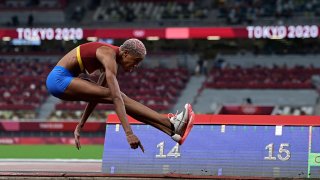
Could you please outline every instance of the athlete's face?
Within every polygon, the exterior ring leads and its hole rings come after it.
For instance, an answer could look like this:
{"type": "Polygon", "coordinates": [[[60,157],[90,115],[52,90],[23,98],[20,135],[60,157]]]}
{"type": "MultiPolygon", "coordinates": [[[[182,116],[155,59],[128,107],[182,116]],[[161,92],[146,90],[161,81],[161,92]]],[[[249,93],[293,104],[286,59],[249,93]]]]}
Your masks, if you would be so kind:
{"type": "Polygon", "coordinates": [[[130,54],[126,52],[125,51],[123,55],[122,59],[123,57],[122,65],[123,69],[127,72],[131,72],[136,68],[137,68],[140,63],[143,59],[143,57],[137,57],[130,54]]]}

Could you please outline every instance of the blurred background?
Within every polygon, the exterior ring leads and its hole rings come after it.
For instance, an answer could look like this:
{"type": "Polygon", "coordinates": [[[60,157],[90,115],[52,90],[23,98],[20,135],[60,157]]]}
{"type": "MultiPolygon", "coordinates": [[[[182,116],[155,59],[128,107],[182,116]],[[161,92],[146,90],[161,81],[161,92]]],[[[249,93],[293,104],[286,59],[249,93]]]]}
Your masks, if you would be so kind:
{"type": "Polygon", "coordinates": [[[147,56],[141,67],[136,72],[117,74],[122,91],[134,99],[161,113],[173,113],[181,109],[186,102],[190,102],[193,106],[195,113],[202,114],[291,115],[319,115],[320,111],[319,101],[320,71],[319,40],[320,0],[187,0],[116,0],[110,1],[94,0],[0,0],[0,145],[0,158],[87,158],[100,159],[104,142],[105,122],[109,114],[114,112],[112,106],[100,104],[89,118],[89,122],[82,133],[83,150],[77,152],[73,144],[73,131],[85,107],[86,102],[64,102],[48,94],[45,84],[46,76],[62,56],[70,50],[83,43],[95,41],[110,43],[119,46],[128,38],[138,38],[146,44],[147,56]],[[35,153],[22,153],[28,151],[35,153]]]}

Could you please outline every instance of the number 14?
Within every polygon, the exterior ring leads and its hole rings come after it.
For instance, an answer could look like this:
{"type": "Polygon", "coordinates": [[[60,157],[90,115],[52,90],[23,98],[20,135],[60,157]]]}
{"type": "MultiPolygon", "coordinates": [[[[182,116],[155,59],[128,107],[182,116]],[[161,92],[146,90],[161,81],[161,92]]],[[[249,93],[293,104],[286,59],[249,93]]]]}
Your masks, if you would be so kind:
{"type": "Polygon", "coordinates": [[[170,150],[168,154],[165,155],[164,152],[164,148],[165,144],[163,140],[162,142],[157,145],[157,148],[159,148],[159,154],[156,155],[156,158],[162,158],[173,157],[177,158],[181,156],[180,151],[179,145],[178,143],[170,150]]]}

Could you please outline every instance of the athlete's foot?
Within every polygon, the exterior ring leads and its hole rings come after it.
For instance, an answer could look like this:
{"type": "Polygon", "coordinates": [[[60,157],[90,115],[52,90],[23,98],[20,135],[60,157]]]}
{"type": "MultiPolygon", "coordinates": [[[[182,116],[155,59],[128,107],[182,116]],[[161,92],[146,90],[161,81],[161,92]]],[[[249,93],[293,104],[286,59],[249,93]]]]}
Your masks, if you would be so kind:
{"type": "Polygon", "coordinates": [[[190,104],[185,104],[184,109],[181,113],[175,115],[169,114],[169,115],[173,116],[168,118],[170,118],[170,122],[174,125],[174,134],[172,137],[173,140],[177,142],[181,145],[185,140],[192,128],[193,127],[194,113],[190,104]]]}

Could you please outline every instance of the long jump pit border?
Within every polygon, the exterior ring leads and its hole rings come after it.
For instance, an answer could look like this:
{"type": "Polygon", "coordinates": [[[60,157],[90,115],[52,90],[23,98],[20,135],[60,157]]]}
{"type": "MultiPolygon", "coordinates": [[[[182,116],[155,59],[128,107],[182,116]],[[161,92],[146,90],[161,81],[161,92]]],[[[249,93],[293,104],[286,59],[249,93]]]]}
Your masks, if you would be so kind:
{"type": "Polygon", "coordinates": [[[129,179],[134,180],[169,179],[235,179],[272,179],[274,178],[252,177],[233,177],[219,176],[199,175],[177,174],[111,174],[107,174],[101,173],[101,160],[51,160],[41,159],[37,160],[33,159],[2,159],[0,162],[0,180],[8,179],[29,180],[36,180],[41,179],[52,180],[59,179],[57,180],[72,179],[92,179],[97,180],[108,179],[129,179]]]}

